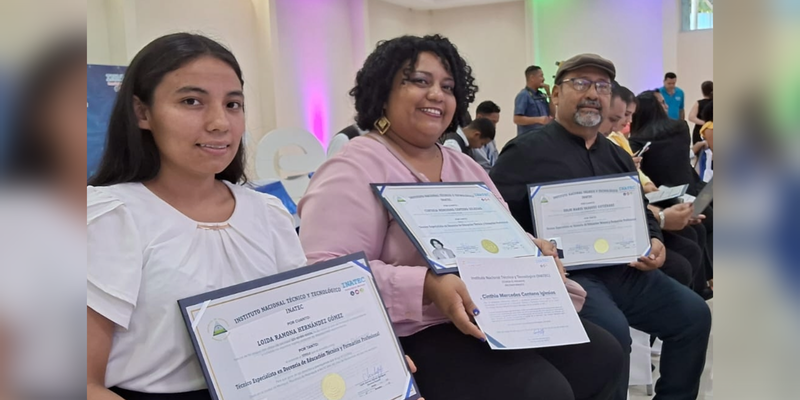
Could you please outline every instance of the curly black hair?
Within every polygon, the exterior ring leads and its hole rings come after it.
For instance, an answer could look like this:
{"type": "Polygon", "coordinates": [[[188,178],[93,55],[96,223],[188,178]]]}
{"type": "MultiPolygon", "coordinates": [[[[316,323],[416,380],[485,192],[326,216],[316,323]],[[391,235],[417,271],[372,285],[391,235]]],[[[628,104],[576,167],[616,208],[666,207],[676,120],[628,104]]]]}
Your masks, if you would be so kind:
{"type": "Polygon", "coordinates": [[[362,130],[372,129],[374,124],[383,114],[383,107],[391,92],[394,78],[398,71],[405,66],[403,73],[407,76],[412,72],[421,52],[431,52],[439,57],[447,71],[452,75],[455,82],[453,91],[457,104],[453,119],[446,131],[455,131],[457,127],[466,125],[465,117],[468,113],[468,107],[474,100],[478,88],[474,83],[472,69],[459,54],[455,45],[446,38],[438,34],[421,37],[408,35],[379,42],[376,48],[367,58],[363,66],[356,75],[356,85],[349,93],[355,100],[356,116],[355,121],[362,130]]]}

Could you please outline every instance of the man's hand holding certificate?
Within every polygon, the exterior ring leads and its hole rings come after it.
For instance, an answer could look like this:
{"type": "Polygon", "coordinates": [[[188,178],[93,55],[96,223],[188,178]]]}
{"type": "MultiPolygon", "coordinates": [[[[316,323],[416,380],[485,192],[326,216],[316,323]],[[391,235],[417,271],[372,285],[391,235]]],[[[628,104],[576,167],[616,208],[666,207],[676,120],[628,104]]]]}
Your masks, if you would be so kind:
{"type": "Polygon", "coordinates": [[[215,399],[226,399],[369,400],[418,399],[417,390],[366,262],[362,254],[288,272],[183,300],[179,302],[206,377],[210,392],[215,399]]]}

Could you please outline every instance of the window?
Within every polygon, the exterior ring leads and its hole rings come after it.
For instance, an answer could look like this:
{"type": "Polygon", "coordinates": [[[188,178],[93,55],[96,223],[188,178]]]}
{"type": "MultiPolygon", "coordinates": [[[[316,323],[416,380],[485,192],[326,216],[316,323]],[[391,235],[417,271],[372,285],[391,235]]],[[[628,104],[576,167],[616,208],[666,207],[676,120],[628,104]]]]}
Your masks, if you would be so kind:
{"type": "Polygon", "coordinates": [[[713,0],[681,0],[682,26],[682,30],[686,31],[708,29],[713,29],[713,0]]]}

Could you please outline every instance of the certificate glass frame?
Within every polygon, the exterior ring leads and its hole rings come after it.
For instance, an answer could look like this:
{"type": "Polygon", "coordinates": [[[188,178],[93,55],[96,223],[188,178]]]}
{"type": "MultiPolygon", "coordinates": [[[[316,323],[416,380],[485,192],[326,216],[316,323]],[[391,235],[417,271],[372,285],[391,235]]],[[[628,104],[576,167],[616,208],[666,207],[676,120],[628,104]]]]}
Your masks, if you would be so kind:
{"type": "Polygon", "coordinates": [[[508,258],[539,256],[541,251],[487,185],[482,182],[426,182],[422,183],[383,183],[371,184],[373,191],[409,238],[432,271],[437,274],[458,273],[457,257],[508,258]],[[435,208],[441,202],[441,208],[435,208]]]}
{"type": "Polygon", "coordinates": [[[641,184],[636,173],[627,173],[558,181],[527,185],[535,235],[540,238],[555,241],[559,250],[563,252],[562,262],[566,270],[575,270],[630,263],[650,253],[651,247],[641,184]],[[635,215],[622,215],[623,219],[608,214],[619,210],[620,206],[628,209],[635,215]],[[559,223],[564,225],[545,227],[546,223],[559,223]]]}
{"type": "Polygon", "coordinates": [[[692,216],[693,218],[697,218],[710,205],[713,200],[713,177],[697,195],[693,203],[694,209],[692,216]]]}
{"type": "Polygon", "coordinates": [[[272,399],[291,398],[299,400],[361,399],[372,400],[419,400],[419,391],[406,363],[404,353],[396,335],[364,253],[362,252],[179,300],[178,303],[212,398],[216,400],[272,399]]]}

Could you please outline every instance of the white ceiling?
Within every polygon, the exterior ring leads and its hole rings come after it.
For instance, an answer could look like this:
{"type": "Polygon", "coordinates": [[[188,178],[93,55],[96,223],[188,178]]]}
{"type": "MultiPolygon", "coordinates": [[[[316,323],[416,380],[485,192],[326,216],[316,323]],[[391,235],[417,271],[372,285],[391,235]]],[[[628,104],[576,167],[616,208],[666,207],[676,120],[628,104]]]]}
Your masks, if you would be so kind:
{"type": "Polygon", "coordinates": [[[380,0],[390,3],[409,8],[420,10],[424,10],[443,9],[486,4],[500,3],[514,1],[522,1],[520,0],[380,0]]]}

